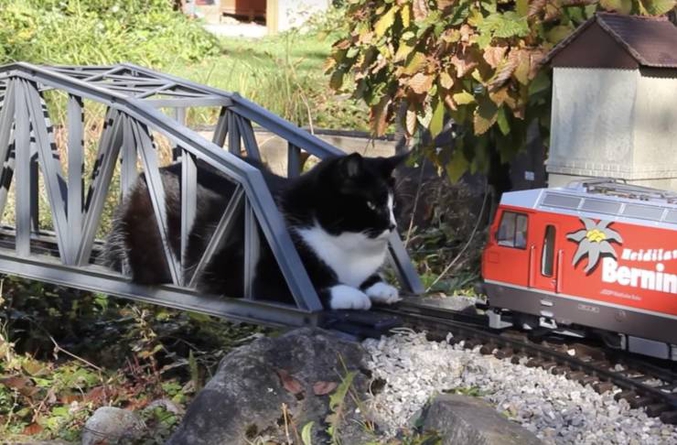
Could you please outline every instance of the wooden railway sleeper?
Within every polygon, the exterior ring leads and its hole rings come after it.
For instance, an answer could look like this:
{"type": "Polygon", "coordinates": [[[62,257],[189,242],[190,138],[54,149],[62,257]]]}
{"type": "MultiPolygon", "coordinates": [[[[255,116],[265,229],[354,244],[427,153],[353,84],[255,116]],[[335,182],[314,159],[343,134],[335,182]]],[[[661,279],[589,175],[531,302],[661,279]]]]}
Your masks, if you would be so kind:
{"type": "Polygon", "coordinates": [[[662,413],[661,413],[659,417],[662,422],[668,424],[677,424],[677,410],[673,411],[666,411],[662,413]]]}
{"type": "Polygon", "coordinates": [[[599,394],[603,394],[605,393],[613,390],[615,386],[613,383],[609,382],[598,382],[597,384],[593,385],[593,389],[599,394]]]}
{"type": "Polygon", "coordinates": [[[652,397],[646,396],[642,396],[634,398],[628,400],[629,403],[631,408],[635,409],[646,406],[647,406],[651,404],[656,400],[652,397]]]}
{"type": "Polygon", "coordinates": [[[657,417],[661,415],[661,414],[669,409],[669,405],[665,403],[653,403],[655,404],[650,404],[646,406],[646,412],[648,416],[653,417],[657,417]]]}
{"type": "Polygon", "coordinates": [[[637,392],[633,390],[625,390],[615,394],[614,397],[615,400],[618,401],[621,399],[629,400],[638,396],[637,392]]]}

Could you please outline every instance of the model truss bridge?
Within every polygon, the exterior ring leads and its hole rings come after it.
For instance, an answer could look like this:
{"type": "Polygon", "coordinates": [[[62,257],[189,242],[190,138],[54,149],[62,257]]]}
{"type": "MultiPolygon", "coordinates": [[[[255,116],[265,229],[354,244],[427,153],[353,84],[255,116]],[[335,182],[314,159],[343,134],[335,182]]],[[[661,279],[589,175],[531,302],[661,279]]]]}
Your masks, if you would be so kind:
{"type": "MultiPolygon", "coordinates": [[[[260,172],[233,154],[261,158],[254,130],[256,125],[287,141],[287,176],[299,176],[305,156],[323,158],[344,152],[234,93],[226,92],[133,65],[97,66],[40,66],[18,63],[0,67],[0,162],[4,162],[0,178],[0,272],[56,284],[239,320],[282,325],[311,325],[321,323],[322,306],[297,253],[282,218],[260,172]],[[205,162],[223,172],[237,187],[199,264],[207,264],[220,240],[230,232],[234,215],[245,212],[245,299],[199,294],[182,268],[189,232],[196,213],[197,159],[205,162]],[[109,227],[111,213],[141,171],[145,174],[173,283],[159,286],[144,286],[131,283],[129,278],[101,265],[102,239],[109,227]],[[267,301],[265,297],[250,292],[257,250],[263,242],[270,245],[296,304],[284,305],[267,301]],[[169,249],[163,186],[158,168],[180,158],[182,162],[181,203],[181,255],[177,258],[169,249]],[[194,116],[214,112],[219,118],[210,140],[185,125],[187,115],[194,116]],[[257,224],[264,236],[260,240],[257,224]]],[[[390,259],[405,292],[421,293],[422,287],[398,235],[390,239],[390,259]]]]}

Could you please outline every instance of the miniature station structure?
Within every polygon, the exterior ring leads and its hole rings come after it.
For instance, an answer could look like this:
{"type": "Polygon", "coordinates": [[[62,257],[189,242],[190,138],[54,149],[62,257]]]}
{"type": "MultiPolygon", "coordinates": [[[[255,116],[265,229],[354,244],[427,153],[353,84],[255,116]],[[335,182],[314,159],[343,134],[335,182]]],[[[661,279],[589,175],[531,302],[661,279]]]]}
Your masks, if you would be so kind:
{"type": "MultiPolygon", "coordinates": [[[[0,67],[0,161],[4,162],[0,178],[0,271],[33,279],[191,311],[264,324],[294,326],[323,324],[323,309],[260,171],[233,154],[261,158],[252,126],[257,125],[287,141],[288,177],[300,175],[304,153],[319,158],[340,155],[344,152],[234,93],[230,93],[126,63],[107,67],[45,66],[18,63],[0,67]],[[200,262],[205,265],[224,236],[228,236],[236,213],[245,212],[245,288],[251,288],[255,254],[261,243],[269,243],[296,303],[290,306],[266,301],[265,296],[253,295],[240,299],[198,294],[183,268],[183,255],[196,209],[196,165],[198,158],[221,171],[238,186],[200,262]],[[100,265],[99,258],[105,209],[114,208],[142,170],[148,179],[150,195],[172,277],[171,285],[144,286],[131,283],[129,278],[100,265]],[[163,186],[158,168],[173,160],[182,160],[181,209],[181,259],[170,252],[166,234],[167,224],[163,186]],[[220,116],[210,141],[184,125],[187,113],[194,108],[211,108],[220,116]],[[98,113],[104,126],[97,140],[85,142],[90,128],[84,128],[86,114],[98,113]],[[49,115],[60,113],[65,123],[56,132],[49,115]],[[167,141],[171,147],[162,149],[160,141],[167,141]],[[257,224],[264,236],[259,239],[257,224]]],[[[405,292],[422,293],[422,285],[397,233],[390,240],[389,257],[405,292]]]]}
{"type": "Polygon", "coordinates": [[[608,13],[598,13],[550,51],[545,62],[553,67],[553,88],[550,144],[547,165],[549,187],[558,187],[583,178],[611,177],[639,185],[677,191],[677,27],[666,18],[627,16],[608,13]]]}

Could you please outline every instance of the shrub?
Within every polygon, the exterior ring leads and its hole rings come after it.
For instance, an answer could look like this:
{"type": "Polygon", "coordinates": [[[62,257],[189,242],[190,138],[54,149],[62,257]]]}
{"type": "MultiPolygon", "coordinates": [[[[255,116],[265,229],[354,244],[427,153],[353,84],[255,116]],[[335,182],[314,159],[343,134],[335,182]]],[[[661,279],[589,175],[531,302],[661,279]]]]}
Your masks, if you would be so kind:
{"type": "Polygon", "coordinates": [[[0,63],[23,61],[35,63],[87,65],[103,65],[121,62],[131,62],[153,67],[165,67],[176,61],[196,60],[218,51],[218,40],[200,26],[199,22],[190,19],[173,9],[172,0],[105,0],[97,1],[75,0],[0,0],[0,59],[0,63]]]}
{"type": "Polygon", "coordinates": [[[486,171],[497,157],[505,162],[525,146],[527,127],[538,123],[545,137],[549,131],[550,79],[548,71],[541,68],[541,62],[548,51],[598,10],[614,11],[627,14],[662,15],[674,9],[675,0],[481,0],[350,0],[345,20],[346,32],[334,45],[329,70],[332,74],[331,85],[336,89],[346,88],[370,107],[372,128],[378,135],[383,133],[403,104],[405,109],[401,116],[401,123],[409,136],[418,136],[423,127],[434,137],[442,131],[446,119],[451,118],[460,126],[453,152],[429,150],[429,156],[439,164],[446,166],[450,178],[457,179],[468,169],[486,171]]]}

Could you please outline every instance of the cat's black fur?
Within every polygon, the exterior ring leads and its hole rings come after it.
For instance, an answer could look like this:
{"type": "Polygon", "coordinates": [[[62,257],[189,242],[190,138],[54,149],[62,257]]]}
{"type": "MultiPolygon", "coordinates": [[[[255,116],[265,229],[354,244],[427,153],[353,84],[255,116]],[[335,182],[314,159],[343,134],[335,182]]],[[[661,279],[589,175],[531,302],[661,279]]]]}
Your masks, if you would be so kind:
{"type": "MultiPolygon", "coordinates": [[[[290,229],[290,233],[312,282],[322,299],[325,307],[329,307],[330,287],[340,284],[336,274],[299,235],[295,229],[312,227],[317,222],[328,234],[337,235],[348,232],[362,232],[369,238],[376,238],[385,231],[394,229],[390,212],[386,210],[388,195],[393,193],[392,171],[407,155],[388,158],[365,158],[357,154],[324,160],[299,178],[289,179],[275,175],[260,162],[244,159],[260,169],[272,194],[290,229]]],[[[128,269],[133,281],[142,284],[157,284],[171,281],[144,176],[140,175],[135,185],[117,210],[112,230],[106,242],[105,257],[109,266],[117,270],[128,269]]],[[[189,270],[197,265],[235,189],[235,185],[222,174],[205,163],[198,161],[198,181],[196,218],[190,233],[187,255],[187,262],[189,270]]],[[[199,279],[198,287],[202,292],[237,297],[243,297],[244,255],[244,218],[241,211],[236,219],[233,231],[225,239],[199,279]]],[[[256,297],[281,301],[291,301],[285,281],[261,232],[261,251],[256,270],[253,292],[256,297]]],[[[180,193],[181,165],[177,163],[161,168],[161,175],[165,190],[170,244],[175,256],[180,252],[180,193]]],[[[374,271],[360,286],[363,290],[382,280],[374,271]]]]}

